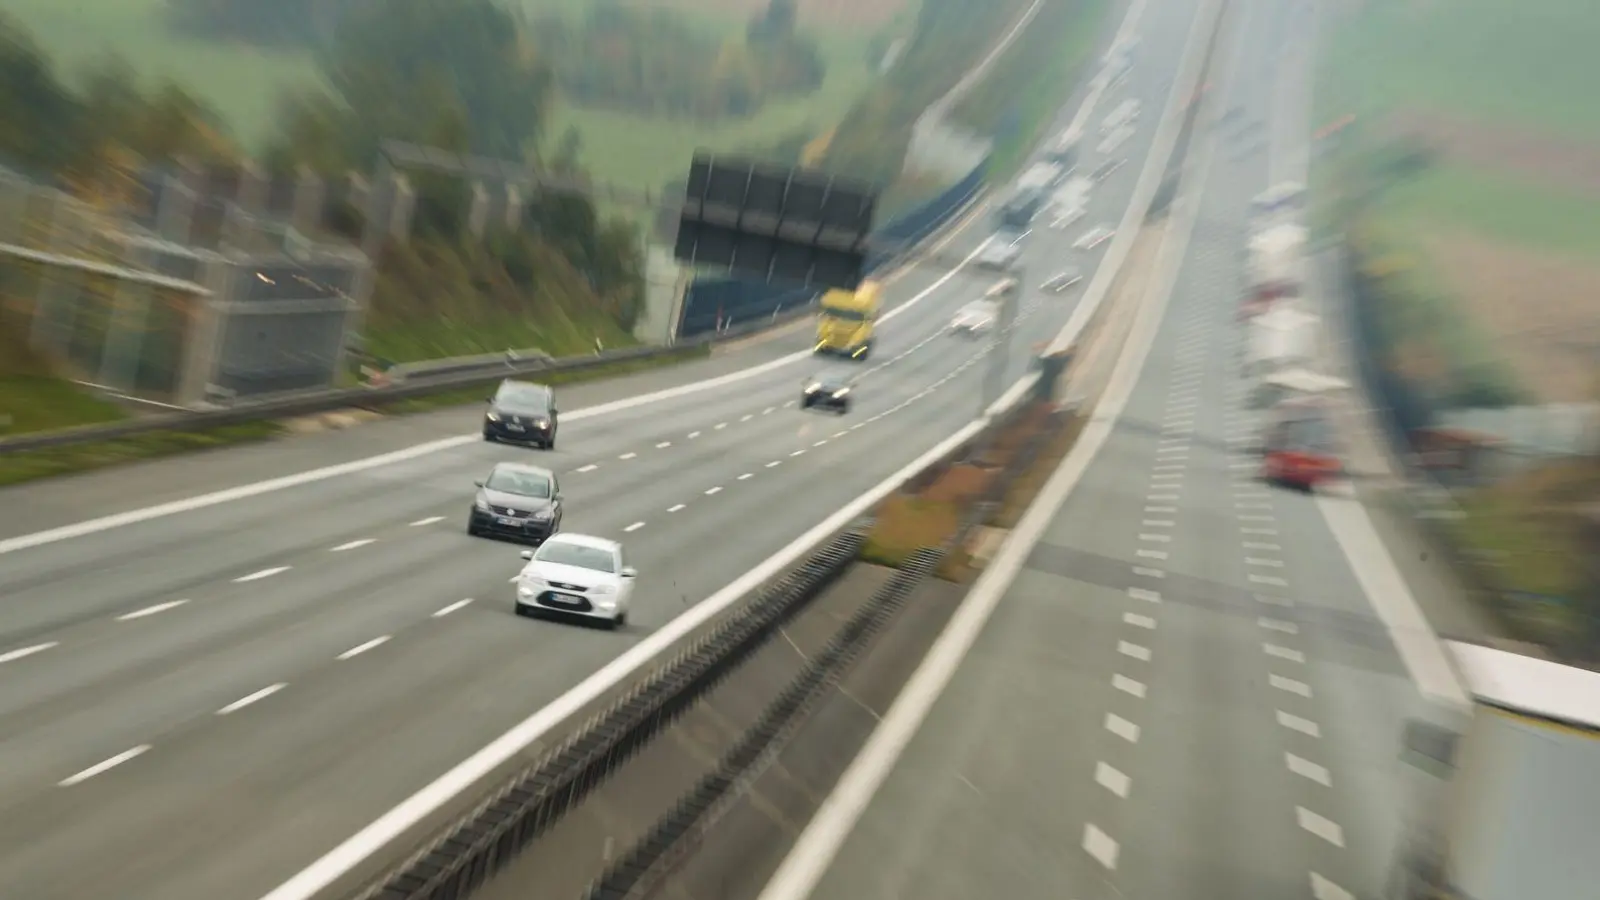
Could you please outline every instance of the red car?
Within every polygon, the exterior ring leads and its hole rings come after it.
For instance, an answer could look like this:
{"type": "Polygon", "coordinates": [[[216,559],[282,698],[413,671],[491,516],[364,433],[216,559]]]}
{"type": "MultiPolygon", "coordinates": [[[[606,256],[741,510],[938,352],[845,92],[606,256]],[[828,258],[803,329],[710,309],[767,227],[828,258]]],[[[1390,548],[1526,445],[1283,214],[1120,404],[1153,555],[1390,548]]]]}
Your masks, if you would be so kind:
{"type": "Polygon", "coordinates": [[[1267,482],[1292,487],[1309,492],[1326,482],[1343,477],[1344,469],[1338,453],[1328,412],[1324,405],[1313,400],[1294,400],[1281,403],[1274,413],[1274,420],[1267,433],[1264,447],[1262,476],[1267,482]]]}

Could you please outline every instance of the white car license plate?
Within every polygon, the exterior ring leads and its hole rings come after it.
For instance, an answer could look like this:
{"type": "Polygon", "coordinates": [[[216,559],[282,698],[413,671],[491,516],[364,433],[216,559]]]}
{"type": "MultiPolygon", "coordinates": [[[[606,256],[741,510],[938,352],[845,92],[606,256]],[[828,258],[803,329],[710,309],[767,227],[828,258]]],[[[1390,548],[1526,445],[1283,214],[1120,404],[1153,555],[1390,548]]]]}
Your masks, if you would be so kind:
{"type": "Polygon", "coordinates": [[[551,600],[554,604],[564,606],[580,606],[584,604],[585,598],[575,595],[560,593],[552,593],[551,600]]]}
{"type": "Polygon", "coordinates": [[[515,518],[499,517],[497,519],[498,524],[505,526],[516,526],[520,523],[515,518]]]}
{"type": "Polygon", "coordinates": [[[522,432],[525,430],[523,426],[519,424],[507,424],[507,430],[513,432],[522,432]]]}

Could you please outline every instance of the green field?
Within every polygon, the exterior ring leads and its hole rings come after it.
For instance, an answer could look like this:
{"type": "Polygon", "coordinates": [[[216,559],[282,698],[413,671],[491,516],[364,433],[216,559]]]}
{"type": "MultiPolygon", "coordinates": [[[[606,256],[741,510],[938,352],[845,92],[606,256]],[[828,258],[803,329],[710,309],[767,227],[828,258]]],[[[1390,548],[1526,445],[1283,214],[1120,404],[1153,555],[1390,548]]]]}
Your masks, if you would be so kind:
{"type": "Polygon", "coordinates": [[[1594,86],[1600,78],[1600,5],[1591,0],[1438,0],[1366,0],[1361,11],[1347,15],[1328,33],[1322,56],[1328,61],[1317,107],[1325,120],[1347,112],[1370,115],[1388,110],[1413,108],[1585,139],[1600,139],[1600,104],[1595,101],[1594,86]]]}
{"type": "MultiPolygon", "coordinates": [[[[40,41],[70,71],[99,60],[109,52],[119,53],[150,78],[172,78],[224,113],[235,134],[255,147],[272,138],[277,99],[285,87],[318,83],[317,75],[305,54],[271,53],[246,45],[190,40],[169,32],[162,20],[163,0],[0,0],[0,7],[32,30],[40,41]]],[[[582,133],[584,161],[599,178],[633,188],[654,188],[685,170],[695,148],[726,149],[771,143],[801,130],[819,134],[838,120],[874,77],[866,58],[871,34],[844,32],[815,35],[828,67],[824,84],[811,95],[787,102],[775,102],[748,119],[712,127],[567,107],[557,110],[549,133],[557,136],[571,123],[582,133]]],[[[524,0],[529,11],[583,11],[593,0],[524,0]]],[[[691,21],[713,33],[743,27],[743,20],[691,16],[691,21]]]]}

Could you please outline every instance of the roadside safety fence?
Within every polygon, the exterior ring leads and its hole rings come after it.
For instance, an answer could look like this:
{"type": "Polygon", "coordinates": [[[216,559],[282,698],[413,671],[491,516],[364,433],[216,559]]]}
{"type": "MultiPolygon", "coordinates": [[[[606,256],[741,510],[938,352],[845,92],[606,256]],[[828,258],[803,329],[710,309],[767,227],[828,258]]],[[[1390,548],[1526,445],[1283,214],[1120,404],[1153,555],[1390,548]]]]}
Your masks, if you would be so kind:
{"type": "MultiPolygon", "coordinates": [[[[501,787],[419,852],[358,894],[359,900],[464,900],[560,821],[753,656],[855,564],[868,535],[866,524],[861,521],[824,543],[806,562],[767,587],[593,716],[556,749],[504,781],[501,787]]],[[[958,535],[942,548],[921,551],[839,631],[828,645],[777,697],[717,766],[623,858],[638,876],[647,876],[683,851],[683,841],[714,807],[729,801],[738,775],[762,764],[820,694],[832,685],[911,593],[982,516],[969,513],[958,535]]],[[[988,435],[1017,421],[1015,408],[929,466],[930,472],[968,458],[988,435]]],[[[974,510],[1003,496],[1011,478],[1003,473],[975,503],[974,510]]]]}
{"type": "MultiPolygon", "coordinates": [[[[1051,439],[1061,434],[1071,411],[1051,410],[1000,472],[966,508],[956,531],[941,546],[918,549],[805,666],[709,771],[588,889],[586,900],[639,900],[656,895],[672,875],[700,847],[724,814],[734,807],[778,756],[812,711],[849,672],[877,635],[889,626],[918,587],[958,548],[966,545],[976,527],[989,520],[1021,476],[1034,468],[1051,439]]],[[[992,436],[1018,423],[1035,404],[1018,407],[991,431],[992,436]]]]}

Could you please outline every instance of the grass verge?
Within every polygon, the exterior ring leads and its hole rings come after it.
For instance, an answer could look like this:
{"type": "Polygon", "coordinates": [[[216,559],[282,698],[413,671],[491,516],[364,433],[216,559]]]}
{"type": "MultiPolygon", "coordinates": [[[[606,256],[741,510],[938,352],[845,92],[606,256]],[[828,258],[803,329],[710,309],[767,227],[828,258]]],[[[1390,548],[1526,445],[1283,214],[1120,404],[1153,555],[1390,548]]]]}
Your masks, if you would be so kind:
{"type": "MultiPolygon", "coordinates": [[[[0,454],[0,487],[46,478],[84,472],[132,462],[264,441],[285,435],[289,428],[280,420],[243,423],[198,431],[162,431],[73,446],[0,454]]],[[[634,360],[582,371],[551,373],[540,379],[550,384],[565,385],[622,376],[705,357],[708,353],[701,347],[659,358],[634,360]]],[[[483,386],[367,407],[387,415],[404,415],[482,402],[485,390],[483,386]]]]}

